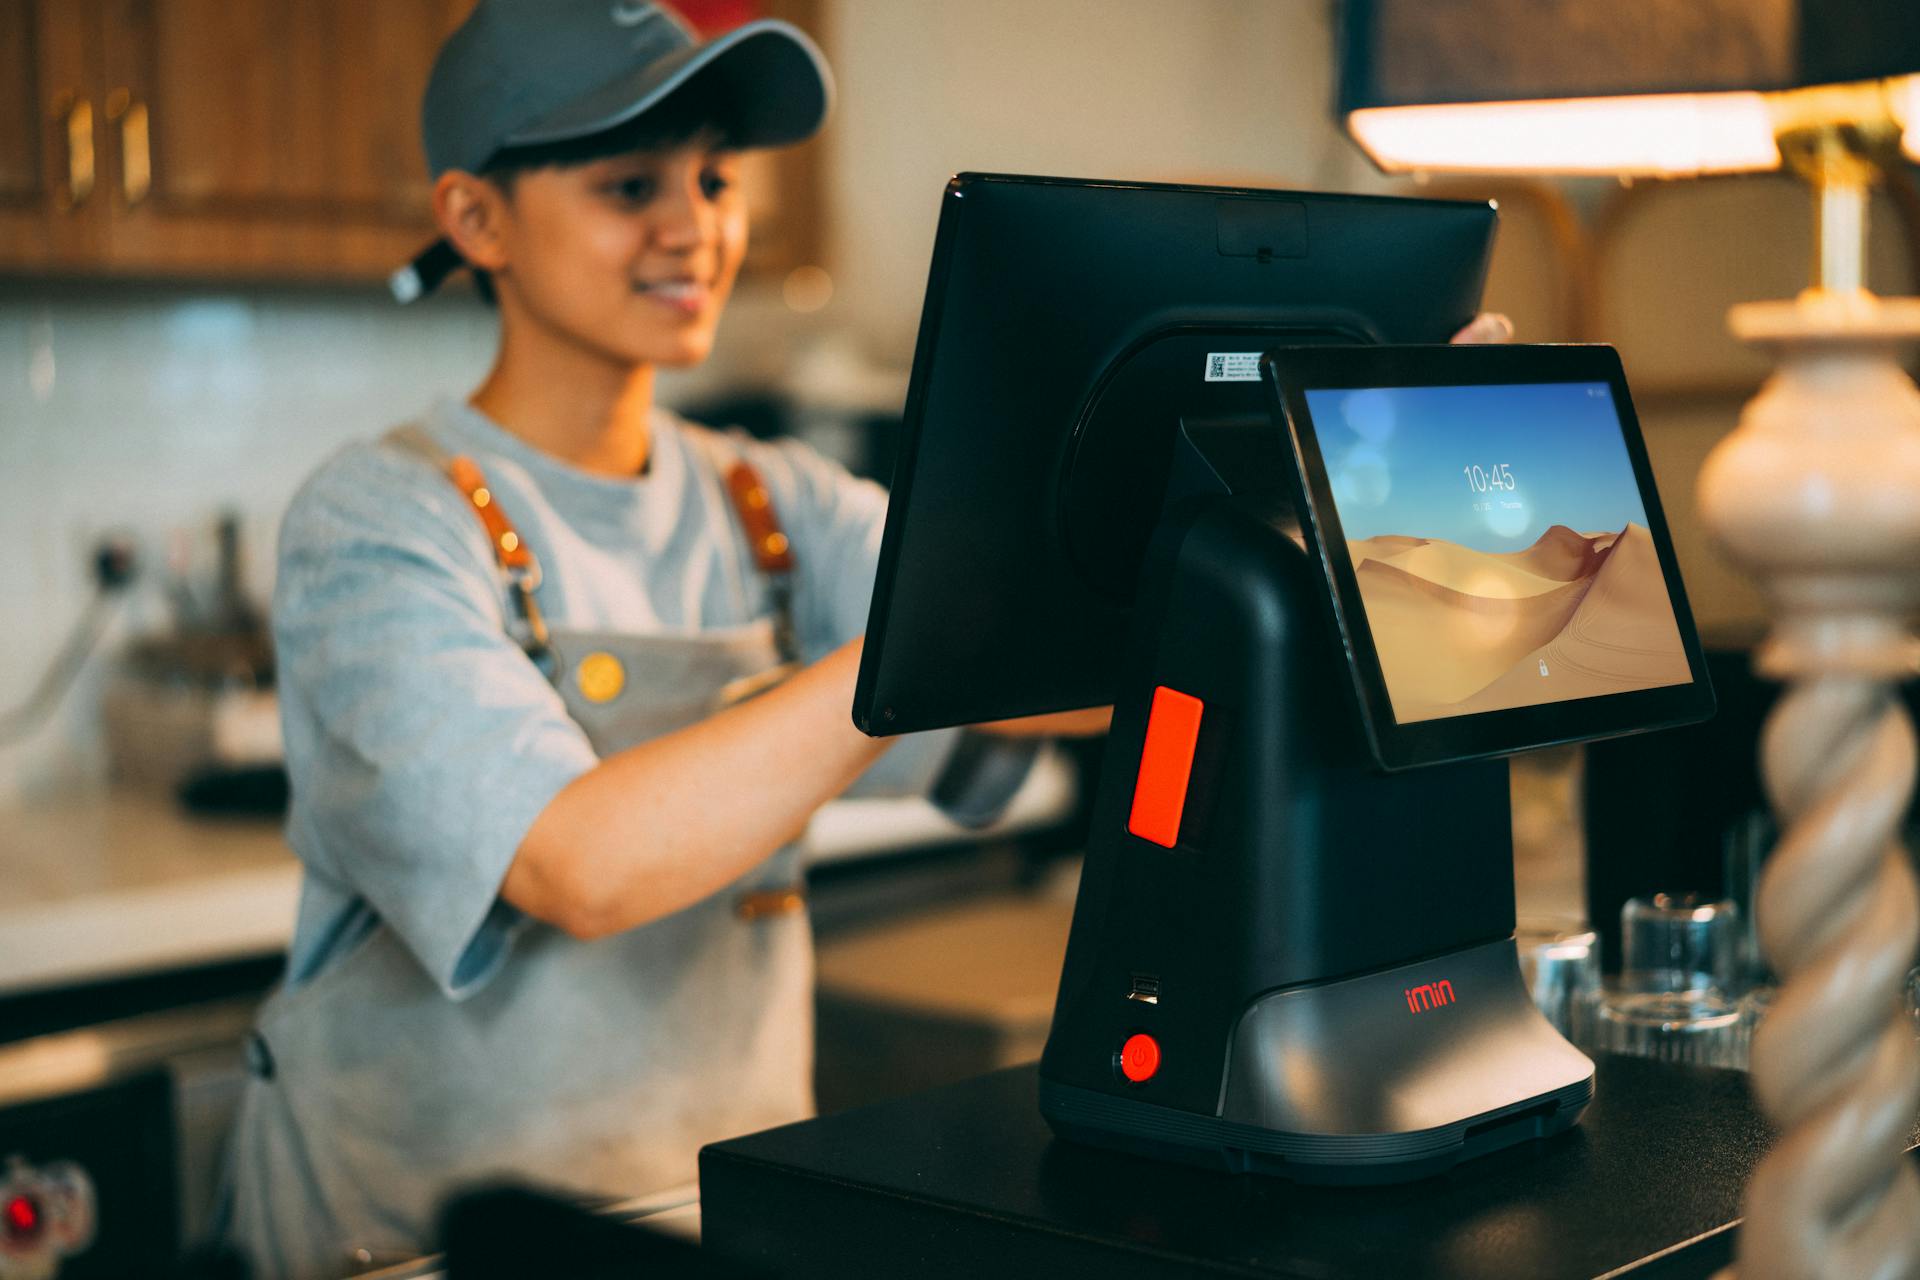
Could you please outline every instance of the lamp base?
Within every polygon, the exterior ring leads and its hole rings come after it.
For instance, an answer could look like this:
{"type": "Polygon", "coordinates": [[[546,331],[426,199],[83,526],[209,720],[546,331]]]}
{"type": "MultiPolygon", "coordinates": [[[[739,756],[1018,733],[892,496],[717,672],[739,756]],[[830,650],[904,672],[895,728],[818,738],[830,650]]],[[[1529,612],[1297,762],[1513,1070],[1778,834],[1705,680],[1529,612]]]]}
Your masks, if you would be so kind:
{"type": "Polygon", "coordinates": [[[1770,600],[1775,626],[1757,659],[1761,671],[1789,683],[1763,734],[1762,773],[1784,832],[1764,871],[1756,903],[1762,949],[1785,983],[1753,1037],[1752,1082],[1762,1106],[1784,1131],[1748,1188],[1739,1264],[1743,1280],[1798,1280],[1827,1275],[1908,1275],[1920,1270],[1920,1179],[1901,1151],[1920,1098],[1920,1055],[1901,1006],[1905,977],[1920,939],[1920,888],[1897,837],[1915,786],[1915,731],[1896,687],[1913,676],[1919,651],[1909,626],[1920,600],[1920,395],[1896,355],[1920,339],[1920,299],[1877,299],[1862,290],[1812,291],[1795,301],[1735,307],[1729,323],[1739,337],[1780,348],[1780,367],[1708,460],[1700,479],[1701,512],[1732,557],[1756,578],[1770,600]]]}

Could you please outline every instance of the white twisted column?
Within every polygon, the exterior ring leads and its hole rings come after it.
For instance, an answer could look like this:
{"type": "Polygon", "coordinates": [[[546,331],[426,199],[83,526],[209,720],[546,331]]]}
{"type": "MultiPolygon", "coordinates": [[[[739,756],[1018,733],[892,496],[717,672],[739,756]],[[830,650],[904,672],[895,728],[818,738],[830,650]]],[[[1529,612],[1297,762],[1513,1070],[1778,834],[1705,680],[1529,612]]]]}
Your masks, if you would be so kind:
{"type": "Polygon", "coordinates": [[[1894,358],[1900,347],[1920,338],[1920,301],[1875,299],[1861,291],[1811,291],[1797,302],[1736,307],[1732,327],[1743,338],[1781,347],[1782,365],[1707,462],[1699,482],[1702,513],[1729,553],[1755,577],[1768,597],[1776,626],[1758,658],[1761,671],[1789,683],[1765,730],[1761,768],[1784,833],[1758,887],[1757,918],[1763,952],[1783,983],[1752,1046],[1752,1087],[1782,1134],[1749,1183],[1737,1261],[1741,1280],[1897,1280],[1920,1276],[1920,1180],[1902,1149],[1920,1106],[1920,1052],[1902,1006],[1903,984],[1920,940],[1920,891],[1898,833],[1914,790],[1916,735],[1896,687],[1918,669],[1910,622],[1920,604],[1920,394],[1894,358]]]}

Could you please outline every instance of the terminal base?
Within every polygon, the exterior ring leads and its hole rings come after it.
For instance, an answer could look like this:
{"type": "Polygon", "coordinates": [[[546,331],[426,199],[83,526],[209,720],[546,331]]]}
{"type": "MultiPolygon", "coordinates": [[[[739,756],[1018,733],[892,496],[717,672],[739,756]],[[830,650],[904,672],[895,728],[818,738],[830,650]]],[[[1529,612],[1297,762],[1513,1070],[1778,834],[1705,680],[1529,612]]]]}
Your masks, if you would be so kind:
{"type": "Polygon", "coordinates": [[[1594,1065],[1546,1022],[1527,996],[1511,939],[1354,978],[1275,992],[1252,1002],[1235,1028],[1218,1115],[1199,1114],[1110,1091],[1080,1088],[1041,1076],[1041,1110],[1055,1133],[1080,1142],[1239,1172],[1257,1172],[1323,1185],[1401,1182],[1442,1173],[1463,1160],[1574,1125],[1593,1096],[1594,1065]]]}

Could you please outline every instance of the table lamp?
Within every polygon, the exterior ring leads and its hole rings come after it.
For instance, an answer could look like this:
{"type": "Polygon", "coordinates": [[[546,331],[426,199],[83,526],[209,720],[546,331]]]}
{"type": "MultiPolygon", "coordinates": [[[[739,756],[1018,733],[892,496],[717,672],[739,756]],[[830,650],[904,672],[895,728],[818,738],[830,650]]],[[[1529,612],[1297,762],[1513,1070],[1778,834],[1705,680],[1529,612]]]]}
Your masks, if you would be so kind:
{"type": "Polygon", "coordinates": [[[1779,367],[1706,462],[1698,484],[1701,512],[1725,551],[1757,580],[1768,600],[1773,630],[1755,658],[1762,672],[1788,685],[1762,736],[1761,769],[1783,833],[1761,879],[1756,912],[1764,954],[1784,983],[1753,1038],[1752,1087],[1781,1136],[1748,1185],[1737,1265],[1743,1279],[1920,1276],[1920,1180],[1902,1150],[1920,1104],[1920,1057],[1900,994],[1920,937],[1920,892],[1898,834],[1915,786],[1915,730],[1894,690],[1920,668],[1911,622],[1920,607],[1920,395],[1896,357],[1920,338],[1920,299],[1878,299],[1864,288],[1867,194],[1886,165],[1920,157],[1920,13],[1911,0],[1345,0],[1341,16],[1340,109],[1351,135],[1383,171],[1692,176],[1786,167],[1809,181],[1815,195],[1818,243],[1812,286],[1793,301],[1741,304],[1729,316],[1735,335],[1776,351],[1779,367]]]}

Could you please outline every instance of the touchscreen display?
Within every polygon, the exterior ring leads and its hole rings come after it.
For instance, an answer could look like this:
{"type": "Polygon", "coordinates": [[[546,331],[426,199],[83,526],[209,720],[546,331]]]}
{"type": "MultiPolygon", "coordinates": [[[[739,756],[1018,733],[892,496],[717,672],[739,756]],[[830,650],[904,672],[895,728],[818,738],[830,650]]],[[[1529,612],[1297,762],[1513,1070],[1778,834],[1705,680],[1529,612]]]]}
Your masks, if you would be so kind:
{"type": "Polygon", "coordinates": [[[1611,393],[1605,382],[1307,390],[1305,395],[1394,716],[1402,724],[1687,683],[1693,679],[1611,393]]]}

